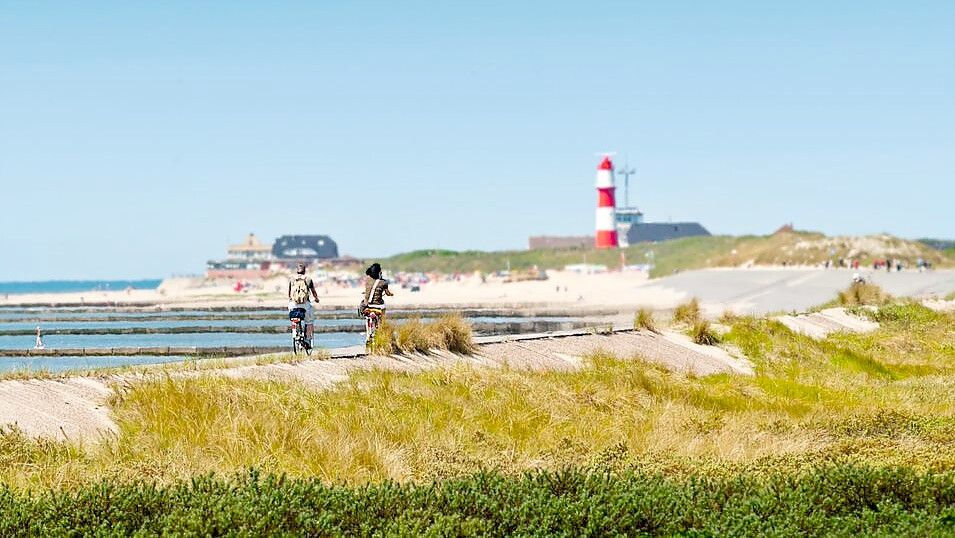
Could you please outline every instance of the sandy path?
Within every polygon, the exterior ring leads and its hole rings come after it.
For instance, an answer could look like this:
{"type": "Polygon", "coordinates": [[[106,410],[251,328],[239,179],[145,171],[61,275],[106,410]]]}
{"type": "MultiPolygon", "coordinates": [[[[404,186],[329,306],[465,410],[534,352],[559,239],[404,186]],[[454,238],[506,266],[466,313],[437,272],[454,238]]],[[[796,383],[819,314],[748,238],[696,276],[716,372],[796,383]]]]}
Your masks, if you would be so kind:
{"type": "Polygon", "coordinates": [[[940,312],[951,312],[955,311],[955,300],[944,300],[939,299],[935,300],[925,300],[921,303],[928,308],[940,312]]]}
{"type": "Polygon", "coordinates": [[[831,333],[840,331],[862,333],[874,331],[880,327],[877,323],[849,314],[842,308],[831,308],[817,312],[795,315],[788,315],[778,316],[774,318],[794,332],[816,338],[823,338],[831,333]]]}
{"type": "MultiPolygon", "coordinates": [[[[670,293],[684,299],[698,297],[709,314],[719,315],[724,309],[743,314],[764,314],[778,312],[801,312],[834,299],[839,291],[846,289],[851,283],[854,271],[847,269],[756,268],[752,269],[711,269],[686,272],[650,281],[640,289],[642,294],[652,289],[661,294],[670,293]]],[[[945,296],[955,291],[955,270],[936,270],[923,272],[909,271],[886,273],[860,269],[860,274],[893,296],[904,297],[945,296]]]]}
{"type": "Polygon", "coordinates": [[[90,377],[73,377],[60,380],[41,379],[0,381],[0,424],[7,426],[14,425],[28,435],[34,437],[50,437],[60,439],[94,439],[100,435],[106,435],[118,432],[118,428],[112,420],[107,401],[114,392],[106,380],[90,377]]]}

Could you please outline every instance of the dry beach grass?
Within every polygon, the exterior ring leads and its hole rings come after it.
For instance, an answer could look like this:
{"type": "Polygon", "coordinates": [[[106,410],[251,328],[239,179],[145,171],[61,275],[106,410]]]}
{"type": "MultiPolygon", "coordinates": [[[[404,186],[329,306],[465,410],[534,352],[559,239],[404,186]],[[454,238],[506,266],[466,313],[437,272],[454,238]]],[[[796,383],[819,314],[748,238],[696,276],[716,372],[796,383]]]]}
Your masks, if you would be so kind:
{"type": "Polygon", "coordinates": [[[443,350],[461,354],[466,354],[475,350],[471,326],[462,316],[455,314],[446,314],[431,322],[425,323],[418,319],[412,319],[398,323],[385,322],[378,330],[369,346],[370,351],[377,354],[386,355],[397,353],[407,354],[427,352],[433,350],[443,350]]]}
{"type": "Polygon", "coordinates": [[[837,333],[819,341],[793,333],[777,322],[737,316],[724,337],[724,344],[740,348],[756,365],[756,376],[718,375],[701,377],[671,372],[637,358],[598,353],[586,357],[584,369],[544,372],[459,366],[420,372],[357,371],[346,382],[322,392],[299,383],[225,378],[209,375],[148,381],[123,390],[112,403],[120,434],[94,445],[32,440],[7,429],[0,441],[0,478],[16,487],[67,487],[101,477],[166,481],[211,471],[228,473],[250,467],[353,483],[390,479],[416,481],[468,473],[492,466],[508,473],[534,468],[556,468],[602,462],[616,466],[651,465],[678,470],[702,467],[771,465],[783,469],[831,459],[852,458],[879,465],[898,465],[937,470],[955,470],[955,316],[908,303],[885,305],[869,315],[883,324],[876,332],[862,335],[837,333]]]}

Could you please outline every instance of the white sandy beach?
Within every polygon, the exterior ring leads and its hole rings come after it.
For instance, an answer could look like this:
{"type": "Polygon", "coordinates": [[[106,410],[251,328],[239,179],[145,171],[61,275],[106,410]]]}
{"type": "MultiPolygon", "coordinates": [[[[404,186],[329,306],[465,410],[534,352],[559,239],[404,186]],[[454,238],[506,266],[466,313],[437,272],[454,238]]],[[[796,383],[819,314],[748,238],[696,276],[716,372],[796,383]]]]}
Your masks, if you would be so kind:
{"type": "MultiPolygon", "coordinates": [[[[680,294],[658,289],[641,289],[648,279],[644,272],[613,272],[588,275],[563,271],[550,271],[548,281],[507,282],[493,279],[483,282],[477,277],[469,276],[457,281],[439,281],[422,285],[418,293],[392,285],[395,296],[388,299],[389,305],[396,308],[423,306],[546,306],[551,305],[572,308],[619,307],[625,296],[628,308],[636,302],[641,305],[656,307],[669,307],[681,298],[680,294]]],[[[286,303],[284,278],[280,277],[254,283],[248,292],[236,292],[229,281],[211,282],[200,279],[168,279],[156,290],[140,290],[75,293],[21,294],[0,297],[0,306],[35,305],[79,306],[96,304],[150,306],[158,308],[201,308],[231,306],[248,306],[283,307],[286,303]]],[[[362,289],[341,287],[316,283],[322,306],[351,308],[361,300],[362,289]]]]}
{"type": "MultiPolygon", "coordinates": [[[[549,307],[569,311],[613,309],[632,313],[638,308],[668,309],[693,297],[698,297],[708,312],[717,315],[726,309],[739,313],[760,313],[801,311],[828,301],[850,284],[854,271],[845,269],[761,267],[694,270],[658,279],[649,279],[645,273],[636,271],[583,274],[565,271],[548,271],[548,280],[513,282],[467,276],[455,281],[438,281],[422,285],[418,293],[392,284],[395,296],[388,299],[390,308],[439,307],[487,307],[508,308],[549,307]]],[[[0,306],[35,305],[77,306],[90,305],[168,309],[231,307],[263,307],[280,309],[286,306],[286,277],[278,276],[268,280],[253,282],[249,291],[236,292],[231,281],[210,281],[200,278],[169,278],[156,290],[139,290],[79,293],[10,295],[0,298],[0,306]]],[[[923,298],[941,298],[955,291],[955,270],[889,272],[861,271],[865,277],[892,295],[923,298]]],[[[361,299],[362,289],[317,283],[321,307],[353,309],[361,299]]]]}

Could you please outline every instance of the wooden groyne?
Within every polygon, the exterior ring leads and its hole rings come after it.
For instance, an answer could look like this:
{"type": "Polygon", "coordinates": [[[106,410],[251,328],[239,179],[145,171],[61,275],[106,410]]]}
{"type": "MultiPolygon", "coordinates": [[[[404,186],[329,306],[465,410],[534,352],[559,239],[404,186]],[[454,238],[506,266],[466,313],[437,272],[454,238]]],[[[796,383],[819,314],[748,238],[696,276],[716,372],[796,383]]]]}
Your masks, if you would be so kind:
{"type": "MultiPolygon", "coordinates": [[[[0,314],[0,322],[35,323],[55,323],[60,322],[81,323],[165,321],[251,321],[271,319],[285,319],[287,312],[280,310],[270,310],[261,312],[240,312],[232,313],[210,312],[206,314],[179,314],[164,312],[148,313],[149,315],[124,314],[120,313],[99,316],[63,315],[57,312],[30,312],[30,317],[4,318],[0,314]]],[[[566,312],[504,311],[475,311],[453,312],[467,319],[480,318],[557,318],[578,319],[584,317],[598,317],[610,314],[574,314],[566,312]]],[[[388,313],[388,319],[420,319],[436,318],[449,313],[448,311],[401,311],[388,313]]],[[[315,320],[360,320],[354,312],[326,312],[316,311],[315,320]]]]}
{"type": "MultiPolygon", "coordinates": [[[[58,321],[85,322],[163,320],[220,320],[263,319],[286,316],[286,311],[281,308],[218,307],[181,309],[176,308],[150,309],[120,307],[111,309],[109,314],[104,316],[93,316],[92,314],[103,314],[104,308],[58,308],[52,311],[46,310],[0,307],[0,313],[29,314],[29,317],[16,318],[17,322],[47,322],[58,321]],[[63,314],[91,314],[86,317],[62,315],[63,314]],[[135,314],[150,314],[145,316],[135,314]]],[[[556,308],[476,308],[404,307],[388,311],[388,318],[401,319],[438,316],[451,313],[467,318],[486,317],[522,318],[543,317],[588,317],[616,315],[620,311],[612,309],[591,309],[579,310],[556,308]]],[[[338,308],[316,308],[314,312],[316,319],[357,319],[355,310],[338,308]]]]}
{"type": "MultiPolygon", "coordinates": [[[[155,334],[202,334],[219,333],[242,334],[280,334],[289,332],[288,325],[270,325],[268,326],[197,326],[175,327],[124,327],[102,328],[56,328],[43,330],[43,336],[90,335],[132,335],[155,334]]],[[[559,330],[570,330],[595,325],[591,322],[579,321],[566,321],[534,320],[536,321],[492,322],[471,323],[473,331],[480,334],[512,334],[524,332],[547,332],[559,330]]],[[[361,333],[365,331],[365,325],[356,323],[339,325],[315,325],[314,332],[320,334],[343,333],[361,333]]],[[[15,329],[11,330],[0,330],[0,336],[30,336],[35,334],[35,329],[15,329]]]]}
{"type": "MultiPolygon", "coordinates": [[[[215,347],[193,346],[159,346],[139,347],[133,346],[111,347],[20,349],[0,349],[0,357],[128,356],[174,356],[233,357],[290,351],[290,344],[283,346],[219,346],[215,347]]],[[[505,337],[527,334],[551,333],[557,331],[581,331],[595,325],[584,322],[567,322],[533,321],[532,322],[490,323],[471,324],[476,335],[505,337]]],[[[342,327],[324,327],[316,326],[316,332],[344,332],[342,327]]],[[[288,331],[286,327],[267,327],[271,331],[280,333],[288,331]]],[[[365,327],[359,326],[357,331],[353,325],[351,332],[363,332],[365,327]]],[[[131,334],[108,331],[102,334],[131,334]]],[[[212,328],[211,332],[223,332],[218,328],[212,328]]],[[[88,332],[78,334],[97,334],[88,332]]]]}
{"type": "MultiPolygon", "coordinates": [[[[101,348],[58,348],[36,349],[0,349],[0,358],[84,357],[131,356],[176,356],[209,358],[236,357],[291,352],[291,345],[284,346],[218,346],[212,347],[190,346],[117,347],[101,348]]],[[[620,332],[631,332],[633,329],[616,329],[609,327],[597,328],[560,330],[552,332],[478,336],[474,341],[479,345],[499,344],[510,342],[518,342],[595,334],[605,335],[620,332]]],[[[333,358],[353,358],[366,355],[362,345],[328,350],[333,358]]]]}
{"type": "Polygon", "coordinates": [[[14,350],[8,349],[0,349],[0,357],[38,358],[43,357],[78,357],[83,356],[92,357],[115,356],[147,356],[222,357],[232,357],[287,352],[291,352],[291,345],[287,346],[237,346],[217,347],[175,346],[141,347],[83,348],[57,348],[14,350]]]}

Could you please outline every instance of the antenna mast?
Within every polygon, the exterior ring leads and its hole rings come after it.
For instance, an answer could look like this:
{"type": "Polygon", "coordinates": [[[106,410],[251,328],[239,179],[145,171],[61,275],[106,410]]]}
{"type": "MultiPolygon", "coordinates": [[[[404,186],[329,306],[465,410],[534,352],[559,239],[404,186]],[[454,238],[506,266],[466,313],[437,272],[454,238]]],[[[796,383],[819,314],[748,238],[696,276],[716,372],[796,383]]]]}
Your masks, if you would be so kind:
{"type": "Polygon", "coordinates": [[[616,173],[623,175],[625,180],[625,195],[624,200],[625,204],[624,206],[628,208],[631,207],[629,199],[629,179],[631,175],[635,175],[636,172],[635,169],[630,166],[628,160],[622,169],[618,169],[616,173]]]}

